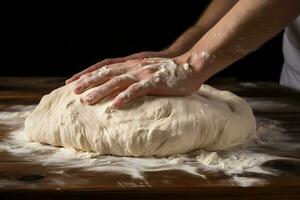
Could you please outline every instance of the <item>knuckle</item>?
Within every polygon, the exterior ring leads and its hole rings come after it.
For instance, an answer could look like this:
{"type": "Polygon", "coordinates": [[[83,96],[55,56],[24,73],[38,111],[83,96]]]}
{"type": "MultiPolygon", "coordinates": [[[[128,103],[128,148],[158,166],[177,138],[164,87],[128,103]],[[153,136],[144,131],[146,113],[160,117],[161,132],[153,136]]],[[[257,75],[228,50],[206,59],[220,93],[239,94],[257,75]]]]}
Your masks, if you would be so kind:
{"type": "Polygon", "coordinates": [[[119,84],[127,80],[127,77],[124,75],[119,75],[121,76],[117,76],[113,78],[113,82],[116,84],[119,84]]]}
{"type": "Polygon", "coordinates": [[[130,98],[132,95],[133,94],[129,91],[124,91],[119,94],[117,99],[122,100],[130,99],[130,98]]]}
{"type": "Polygon", "coordinates": [[[123,82],[124,80],[124,82],[131,81],[135,81],[138,79],[132,74],[123,74],[119,76],[118,75],[119,80],[123,82]]]}
{"type": "Polygon", "coordinates": [[[117,76],[112,79],[112,84],[117,84],[122,82],[124,78],[121,76],[117,76]]]}
{"type": "Polygon", "coordinates": [[[156,66],[148,66],[150,67],[146,67],[145,69],[147,73],[153,73],[157,71],[158,69],[158,67],[156,66]]]}
{"type": "Polygon", "coordinates": [[[86,80],[89,76],[87,74],[83,74],[81,77],[81,81],[82,81],[86,80]]]}
{"type": "Polygon", "coordinates": [[[91,73],[87,73],[87,74],[82,75],[79,81],[79,85],[80,84],[83,86],[85,86],[92,83],[97,81],[96,77],[91,73]]]}
{"type": "Polygon", "coordinates": [[[103,87],[98,87],[95,91],[96,94],[101,94],[106,91],[106,87],[102,86],[103,87]]]}
{"type": "Polygon", "coordinates": [[[123,74],[127,72],[127,67],[124,65],[119,65],[119,73],[123,73],[123,74]]]}
{"type": "Polygon", "coordinates": [[[141,89],[142,89],[142,85],[140,84],[134,84],[129,87],[129,91],[137,91],[141,89]]]}
{"type": "Polygon", "coordinates": [[[90,73],[87,73],[84,75],[88,78],[92,76],[92,73],[88,72],[90,73]]]}
{"type": "Polygon", "coordinates": [[[101,68],[97,70],[97,72],[98,76],[102,77],[103,76],[107,76],[111,74],[111,68],[110,70],[107,64],[106,66],[104,66],[101,68]]]}

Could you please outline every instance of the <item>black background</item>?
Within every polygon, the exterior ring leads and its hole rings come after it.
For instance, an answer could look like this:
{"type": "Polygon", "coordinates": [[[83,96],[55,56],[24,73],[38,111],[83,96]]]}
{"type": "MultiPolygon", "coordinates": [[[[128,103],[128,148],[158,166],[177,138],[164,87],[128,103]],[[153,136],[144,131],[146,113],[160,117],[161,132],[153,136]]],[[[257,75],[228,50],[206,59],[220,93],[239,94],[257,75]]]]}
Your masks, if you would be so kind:
{"type": "MultiPolygon", "coordinates": [[[[1,6],[1,69],[0,76],[69,76],[104,58],[123,56],[144,50],[159,50],[171,44],[183,31],[194,23],[210,1],[200,1],[103,1],[99,3],[75,3],[63,4],[51,1],[39,3],[22,3],[12,2],[8,5],[1,6]]],[[[236,63],[217,75],[235,77],[239,80],[278,80],[283,60],[281,50],[282,37],[281,33],[258,50],[236,63]]]]}

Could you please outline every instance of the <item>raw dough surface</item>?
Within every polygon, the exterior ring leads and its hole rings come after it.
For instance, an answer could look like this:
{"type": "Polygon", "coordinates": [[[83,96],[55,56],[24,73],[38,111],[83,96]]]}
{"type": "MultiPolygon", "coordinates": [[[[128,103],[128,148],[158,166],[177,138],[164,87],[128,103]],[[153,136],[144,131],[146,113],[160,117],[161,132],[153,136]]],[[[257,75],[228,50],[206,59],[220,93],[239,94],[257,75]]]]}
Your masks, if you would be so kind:
{"type": "Polygon", "coordinates": [[[204,84],[199,90],[189,97],[163,97],[145,96],[138,99],[123,109],[107,113],[110,100],[105,100],[92,106],[82,104],[79,96],[74,94],[70,85],[57,89],[44,96],[37,107],[27,118],[25,122],[25,132],[30,140],[48,144],[55,146],[72,147],[84,151],[93,151],[102,154],[109,154],[123,156],[147,156],[156,155],[163,156],[172,154],[189,152],[196,149],[215,150],[221,150],[241,144],[256,136],[256,125],[252,110],[245,100],[227,91],[221,91],[204,84]]]}

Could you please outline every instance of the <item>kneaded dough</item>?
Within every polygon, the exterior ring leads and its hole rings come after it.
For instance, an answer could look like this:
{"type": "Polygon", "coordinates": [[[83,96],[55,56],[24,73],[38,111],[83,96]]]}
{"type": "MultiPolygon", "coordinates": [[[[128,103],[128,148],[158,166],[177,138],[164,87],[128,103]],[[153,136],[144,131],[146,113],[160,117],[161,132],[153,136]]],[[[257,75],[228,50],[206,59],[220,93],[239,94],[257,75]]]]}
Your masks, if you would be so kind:
{"type": "Polygon", "coordinates": [[[108,154],[122,156],[149,156],[153,155],[162,156],[173,154],[189,152],[196,149],[213,150],[221,150],[241,144],[254,137],[256,133],[256,125],[252,110],[246,101],[230,92],[218,90],[205,84],[199,90],[190,96],[184,97],[165,97],[145,96],[137,99],[123,109],[112,112],[106,112],[111,100],[104,100],[95,105],[86,105],[80,102],[80,96],[74,94],[71,86],[67,85],[57,89],[44,96],[37,107],[27,118],[25,122],[25,132],[30,140],[48,144],[55,146],[73,147],[79,150],[97,152],[101,154],[108,154]]]}

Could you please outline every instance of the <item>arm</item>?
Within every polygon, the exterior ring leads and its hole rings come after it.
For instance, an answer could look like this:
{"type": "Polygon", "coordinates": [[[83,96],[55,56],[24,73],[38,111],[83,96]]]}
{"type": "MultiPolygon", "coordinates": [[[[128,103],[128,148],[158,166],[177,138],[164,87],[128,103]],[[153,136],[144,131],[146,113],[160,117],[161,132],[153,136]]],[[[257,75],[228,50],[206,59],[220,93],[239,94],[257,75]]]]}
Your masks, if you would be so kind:
{"type": "Polygon", "coordinates": [[[259,48],[264,43],[278,33],[292,21],[300,12],[300,1],[296,0],[285,1],[279,0],[240,0],[211,30],[204,35],[192,49],[182,56],[178,57],[176,60],[180,63],[188,62],[193,68],[196,74],[197,73],[201,83],[205,82],[210,77],[228,66],[245,55],[259,48]]]}
{"type": "Polygon", "coordinates": [[[85,74],[91,72],[100,68],[103,66],[111,64],[125,62],[129,60],[135,59],[139,59],[153,57],[162,57],[169,58],[181,55],[190,49],[200,38],[226,14],[230,8],[232,8],[238,0],[213,0],[209,6],[204,12],[194,26],[190,28],[186,31],[169,47],[164,50],[160,51],[148,52],[142,52],[119,58],[105,59],[76,74],[66,81],[67,84],[76,80],[85,74]]]}
{"type": "Polygon", "coordinates": [[[89,104],[95,103],[101,99],[114,93],[118,94],[114,99],[112,103],[113,107],[119,108],[136,98],[147,94],[163,96],[184,96],[192,94],[197,89],[209,78],[214,74],[228,66],[245,55],[255,50],[289,24],[300,12],[300,1],[296,0],[290,0],[288,4],[284,1],[280,0],[239,0],[229,12],[220,20],[199,40],[195,46],[186,53],[178,57],[174,58],[175,65],[171,59],[149,60],[135,60],[124,63],[120,63],[114,66],[107,66],[107,68],[100,68],[98,72],[93,73],[75,83],[75,92],[79,94],[86,91],[83,95],[83,100],[89,104]]]}
{"type": "Polygon", "coordinates": [[[200,17],[194,26],[193,26],[187,30],[169,47],[166,50],[170,52],[174,52],[175,55],[180,55],[186,52],[192,48],[206,32],[212,28],[234,5],[239,1],[237,0],[213,0],[204,12],[200,17]]]}

